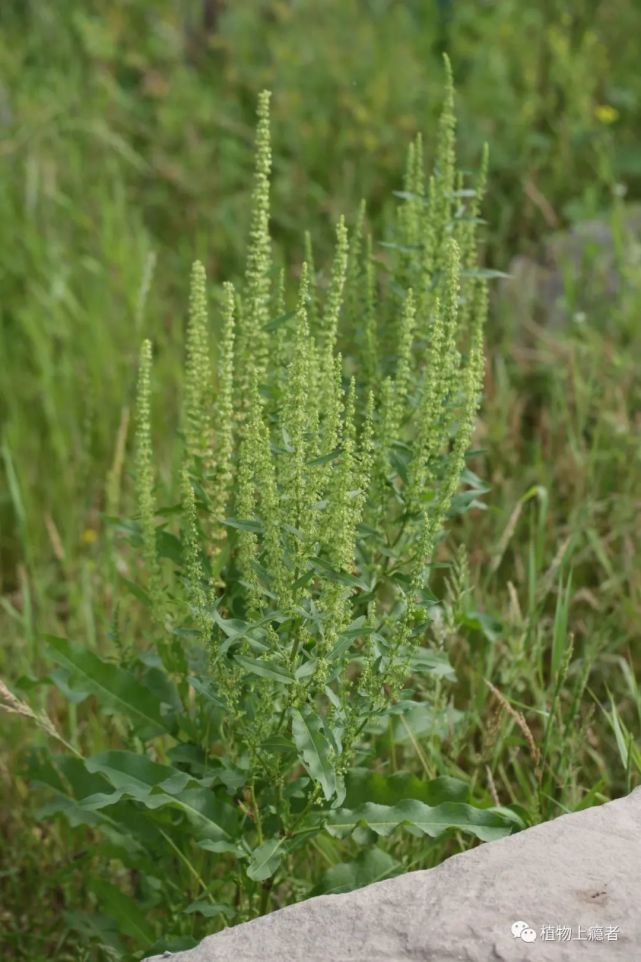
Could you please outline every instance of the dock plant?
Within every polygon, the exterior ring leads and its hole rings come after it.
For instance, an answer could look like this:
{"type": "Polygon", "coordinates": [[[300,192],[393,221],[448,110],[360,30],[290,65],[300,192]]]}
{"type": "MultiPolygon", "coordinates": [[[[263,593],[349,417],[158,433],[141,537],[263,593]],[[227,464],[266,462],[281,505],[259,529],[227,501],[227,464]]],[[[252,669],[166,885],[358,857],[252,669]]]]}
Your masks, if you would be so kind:
{"type": "Polygon", "coordinates": [[[280,270],[270,235],[270,94],[260,94],[247,259],[241,282],[214,290],[200,261],[193,265],[186,336],[183,402],[173,500],[160,506],[153,450],[153,345],[145,340],[139,353],[135,469],[137,516],[124,524],[142,562],[129,587],[150,612],[146,650],[125,646],[121,625],[114,633],[116,659],[109,660],[58,637],[50,640],[52,654],[113,719],[113,748],[89,758],[62,756],[38,776],[57,790],[51,809],[107,832],[120,858],[143,869],[147,894],[163,863],[186,867],[196,904],[228,921],[266,910],[275,891],[295,876],[296,857],[322,834],[373,841],[400,826],[434,837],[453,827],[485,839],[507,834],[522,824],[512,811],[473,803],[463,782],[443,777],[428,784],[423,795],[369,797],[363,786],[375,734],[429,696],[430,674],[451,674],[447,653],[430,646],[430,625],[437,600],[430,577],[448,520],[473,502],[479,483],[465,464],[482,390],[488,273],[479,266],[477,237],[486,176],[486,155],[476,176],[463,175],[456,168],[453,90],[450,71],[431,173],[426,175],[421,138],[410,145],[394,234],[381,241],[371,236],[364,202],[351,220],[338,219],[333,260],[325,272],[314,263],[313,240],[301,233],[301,257],[291,273],[280,270]]]}

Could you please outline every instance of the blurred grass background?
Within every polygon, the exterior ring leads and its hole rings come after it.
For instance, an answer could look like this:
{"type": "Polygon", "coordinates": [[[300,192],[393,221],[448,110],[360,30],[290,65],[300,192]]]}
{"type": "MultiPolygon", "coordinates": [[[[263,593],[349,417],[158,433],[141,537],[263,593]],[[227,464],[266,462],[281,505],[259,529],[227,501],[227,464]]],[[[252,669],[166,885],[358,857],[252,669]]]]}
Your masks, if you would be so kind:
{"type": "MultiPolygon", "coordinates": [[[[596,217],[609,229],[619,282],[608,296],[577,302],[583,283],[571,258],[559,262],[565,323],[551,330],[542,309],[497,294],[490,324],[486,402],[480,419],[475,469],[492,487],[485,512],[471,511],[455,534],[469,549],[471,605],[466,624],[449,642],[459,660],[461,724],[452,742],[429,744],[438,774],[454,762],[466,774],[489,767],[501,800],[519,802],[544,817],[623,793],[638,781],[639,675],[641,429],[639,237],[624,233],[625,213],[641,193],[641,76],[633,37],[641,36],[641,6],[624,0],[541,0],[281,0],[110,0],[4,0],[0,13],[0,350],[4,361],[0,381],[0,582],[2,630],[0,674],[33,700],[63,710],[34,679],[42,668],[41,639],[45,630],[68,634],[93,645],[107,645],[116,573],[126,565],[103,518],[127,508],[129,485],[124,461],[136,355],[142,335],[153,337],[158,353],[158,426],[173,436],[189,270],[195,256],[204,260],[214,289],[239,271],[246,238],[256,92],[273,90],[274,235],[282,262],[299,262],[306,228],[312,230],[321,266],[331,246],[334,221],[341,212],[352,219],[362,196],[382,229],[390,216],[392,190],[400,189],[406,144],[421,129],[429,152],[442,94],[442,50],[447,50],[455,70],[461,161],[475,166],[485,140],[491,147],[490,191],[485,211],[488,264],[505,271],[517,255],[541,259],[549,235],[596,217]],[[549,649],[561,628],[564,604],[574,644],[567,694],[551,742],[559,778],[547,801],[530,797],[513,720],[499,719],[483,678],[490,679],[536,725],[550,708],[549,649]]],[[[93,905],[84,880],[95,871],[118,874],[111,861],[33,819],[28,781],[16,774],[30,745],[44,744],[19,718],[6,719],[0,737],[0,839],[0,944],[7,959],[81,959],[93,935],[71,910],[93,905]]],[[[83,728],[83,719],[59,717],[60,727],[83,728]]]]}

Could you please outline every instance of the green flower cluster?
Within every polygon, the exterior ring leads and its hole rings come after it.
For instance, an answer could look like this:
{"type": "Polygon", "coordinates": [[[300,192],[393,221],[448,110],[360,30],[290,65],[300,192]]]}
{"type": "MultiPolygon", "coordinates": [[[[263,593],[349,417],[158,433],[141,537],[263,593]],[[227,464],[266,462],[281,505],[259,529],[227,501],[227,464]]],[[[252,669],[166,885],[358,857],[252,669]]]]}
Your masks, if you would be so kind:
{"type": "Polygon", "coordinates": [[[319,793],[340,799],[340,781],[372,719],[398,698],[425,644],[434,598],[429,589],[430,564],[463,473],[483,380],[483,328],[487,310],[486,274],[478,267],[477,234],[488,159],[473,183],[456,170],[453,89],[448,65],[447,93],[440,124],[434,171],[426,178],[420,136],[409,148],[404,190],[400,192],[396,236],[379,246],[371,239],[363,202],[351,233],[342,217],[337,225],[335,254],[327,280],[315,270],[311,238],[307,233],[295,291],[275,269],[269,227],[271,154],[268,93],[259,98],[255,172],[247,262],[242,288],[224,285],[215,365],[211,357],[205,268],[196,262],[192,275],[185,369],[179,578],[164,577],[156,546],[167,521],[158,526],[151,454],[150,408],[151,344],[143,344],[139,383],[137,472],[140,526],[150,592],[164,629],[175,637],[195,639],[184,664],[206,649],[211,685],[226,723],[226,751],[250,765],[254,786],[266,775],[277,790],[281,811],[287,782],[287,740],[309,740],[315,748],[300,757],[319,793]]]}

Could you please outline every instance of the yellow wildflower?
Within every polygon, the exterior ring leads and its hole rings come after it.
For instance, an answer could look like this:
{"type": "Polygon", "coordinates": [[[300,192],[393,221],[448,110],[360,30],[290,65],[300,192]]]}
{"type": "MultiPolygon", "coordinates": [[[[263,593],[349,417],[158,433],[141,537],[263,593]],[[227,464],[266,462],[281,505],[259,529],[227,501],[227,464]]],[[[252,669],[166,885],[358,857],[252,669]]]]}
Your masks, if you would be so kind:
{"type": "Polygon", "coordinates": [[[595,107],[594,113],[596,118],[600,123],[608,125],[615,123],[619,117],[619,113],[616,108],[609,104],[600,104],[595,107]]]}

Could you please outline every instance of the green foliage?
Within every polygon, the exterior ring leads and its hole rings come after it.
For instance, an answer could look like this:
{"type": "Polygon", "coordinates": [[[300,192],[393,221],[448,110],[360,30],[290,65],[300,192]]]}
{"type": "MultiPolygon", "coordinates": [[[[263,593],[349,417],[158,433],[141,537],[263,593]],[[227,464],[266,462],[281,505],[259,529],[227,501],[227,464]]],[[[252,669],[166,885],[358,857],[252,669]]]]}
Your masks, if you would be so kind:
{"type": "MultiPolygon", "coordinates": [[[[462,476],[481,388],[486,294],[482,271],[463,273],[460,250],[473,246],[455,194],[453,89],[449,74],[435,170],[427,197],[412,193],[400,202],[400,235],[387,258],[387,275],[374,279],[370,246],[349,242],[345,221],[338,222],[334,260],[325,297],[313,290],[308,263],[300,269],[295,310],[274,326],[269,315],[282,293],[273,289],[269,227],[269,97],[259,97],[255,176],[247,269],[241,293],[226,284],[218,365],[210,363],[205,271],[197,262],[192,273],[187,342],[178,505],[158,523],[151,436],[151,343],[142,346],[138,382],[136,467],[138,514],[133,530],[145,564],[146,584],[134,591],[149,600],[155,616],[155,646],[121,665],[53,637],[50,653],[114,720],[122,746],[86,757],[83,771],[62,756],[42,779],[56,791],[46,810],[124,838],[132,831],[140,847],[153,837],[155,858],[192,860],[194,850],[211,854],[203,896],[229,906],[233,886],[248,897],[248,913],[255,912],[258,882],[264,912],[272,885],[285,883],[306,848],[322,833],[343,840],[366,830],[383,838],[402,827],[437,838],[452,828],[488,840],[522,827],[522,818],[507,809],[478,807],[460,799],[459,782],[435,781],[431,805],[416,797],[345,807],[350,771],[373,751],[377,724],[420,707],[407,676],[430,676],[432,654],[426,636],[436,600],[428,585],[433,552],[462,476]],[[375,346],[387,328],[397,329],[398,351],[379,355],[375,346]],[[356,336],[369,303],[371,335],[363,341],[356,336]],[[404,256],[412,232],[417,256],[404,256]],[[401,289],[409,276],[418,294],[401,289]],[[347,362],[363,380],[345,376],[347,362]],[[58,785],[57,767],[72,791],[58,785]]],[[[144,943],[150,933],[135,931],[126,916],[123,931],[144,943]]],[[[422,155],[420,139],[410,149],[410,164],[422,155]]],[[[121,919],[118,897],[105,903],[121,919]]],[[[362,207],[356,237],[365,231],[362,207]]],[[[478,207],[478,191],[466,193],[478,207]]]]}
{"type": "MultiPolygon", "coordinates": [[[[412,868],[429,868],[476,839],[475,830],[426,836],[406,824],[379,836],[363,821],[333,835],[318,825],[368,806],[509,805],[527,824],[616,797],[638,784],[640,567],[635,537],[640,469],[638,436],[641,281],[638,238],[625,228],[627,197],[639,195],[639,74],[631,37],[639,32],[640,7],[625,0],[579,0],[574,4],[388,2],[384,0],[257,0],[219,5],[216,23],[204,23],[202,0],[66,0],[63,5],[7,0],[0,11],[2,230],[0,541],[2,628],[0,707],[6,709],[0,748],[0,955],[14,961],[93,962],[188,946],[211,930],[315,892],[344,890],[412,868]],[[512,256],[534,252],[547,233],[594,214],[613,233],[619,289],[611,289],[612,262],[596,249],[578,271],[571,251],[557,248],[565,325],[549,331],[547,315],[498,297],[488,329],[487,388],[473,446],[430,565],[425,628],[399,660],[398,681],[408,688],[356,736],[342,804],[324,797],[334,786],[327,702],[295,707],[269,748],[292,777],[289,805],[301,809],[316,785],[318,821],[290,852],[268,812],[259,844],[244,755],[239,772],[220,761],[229,738],[223,707],[234,692],[214,685],[203,638],[224,636],[237,685],[265,685],[279,700],[306,683],[272,652],[271,631],[287,642],[292,622],[250,616],[265,609],[265,570],[282,573],[270,592],[285,599],[291,587],[279,525],[262,523],[308,503],[310,479],[332,489],[332,527],[347,504],[336,496],[353,470],[372,472],[353,560],[342,568],[317,554],[308,593],[325,585],[318,623],[327,626],[335,606],[358,609],[374,581],[378,612],[394,621],[414,595],[410,578],[377,550],[400,517],[411,480],[409,449],[419,444],[417,360],[429,369],[438,294],[442,345],[448,340],[443,279],[424,291],[419,276],[446,253],[436,242],[437,218],[423,219],[436,154],[443,48],[449,52],[457,82],[461,166],[475,169],[485,140],[492,142],[491,201],[482,245],[489,268],[479,275],[476,241],[484,176],[454,175],[454,218],[462,281],[502,279],[512,256]],[[273,161],[269,300],[263,344],[274,364],[254,382],[246,335],[248,204],[256,91],[269,86],[278,145],[273,161]],[[290,458],[277,419],[285,405],[283,372],[293,361],[302,259],[308,264],[307,326],[316,345],[323,339],[332,289],[343,283],[335,346],[343,356],[333,382],[297,339],[295,376],[305,415],[288,399],[289,437],[301,428],[315,466],[290,458]],[[137,353],[141,338],[153,343],[147,488],[153,500],[145,535],[140,502],[136,520],[120,523],[144,474],[134,452],[137,353]],[[207,806],[201,787],[241,814],[230,835],[252,848],[244,858],[225,851],[224,808],[207,806]],[[203,287],[188,312],[189,268],[196,258],[206,268],[207,337],[201,340],[203,287]],[[344,212],[347,226],[347,267],[339,250],[332,281],[333,224],[344,212]],[[46,822],[38,823],[33,778],[48,789],[46,822]],[[228,576],[245,558],[248,563],[229,612],[228,576]],[[398,150],[422,127],[431,135],[414,141],[401,179],[398,150]],[[244,404],[260,444],[243,446],[244,404]],[[247,515],[235,508],[242,459],[247,515]],[[45,631],[54,635],[42,679],[45,631]],[[238,358],[247,356],[242,394],[238,358]]],[[[342,630],[338,659],[354,679],[380,643],[366,621],[342,630]]],[[[442,484],[457,427],[425,473],[427,491],[442,484]]],[[[305,528],[311,540],[328,530],[329,502],[305,528]]],[[[460,333],[470,332],[474,298],[458,304],[460,333]]],[[[308,564],[310,548],[287,531],[289,549],[308,564]]],[[[343,558],[351,540],[323,546],[343,558]]]]}
{"type": "MultiPolygon", "coordinates": [[[[617,180],[637,190],[640,169],[635,126],[640,95],[638,73],[627,38],[639,31],[639,8],[622,0],[582,0],[569,11],[557,4],[489,3],[461,0],[447,6],[434,3],[383,3],[378,0],[325,0],[321,13],[313,0],[290,4],[260,0],[221,5],[214,24],[204,21],[202,2],[114,0],[107,11],[95,0],[66,0],[64,16],[48,4],[7,0],[2,9],[0,118],[7,137],[1,158],[4,294],[1,351],[11,362],[0,393],[0,416],[25,512],[24,525],[13,493],[0,504],[3,535],[0,544],[4,590],[15,589],[15,565],[25,552],[39,566],[81,553],[83,532],[98,530],[123,412],[132,403],[132,324],[161,349],[162,380],[172,392],[179,377],[175,348],[181,337],[182,279],[196,252],[213,276],[232,276],[240,264],[247,231],[244,191],[251,162],[252,110],[257,89],[273,88],[281,148],[274,178],[276,263],[294,260],[300,239],[299,198],[304,196],[313,222],[350,209],[358,195],[367,196],[373,224],[391,219],[390,193],[398,186],[398,144],[437,122],[441,49],[448,51],[458,78],[463,166],[475,165],[484,141],[493,142],[493,187],[496,203],[488,238],[495,262],[502,267],[520,237],[530,243],[553,225],[600,210],[617,180]]],[[[330,241],[328,230],[315,230],[316,256],[325,259],[330,241]]],[[[432,156],[433,140],[416,148],[418,155],[432,156]]]]}

